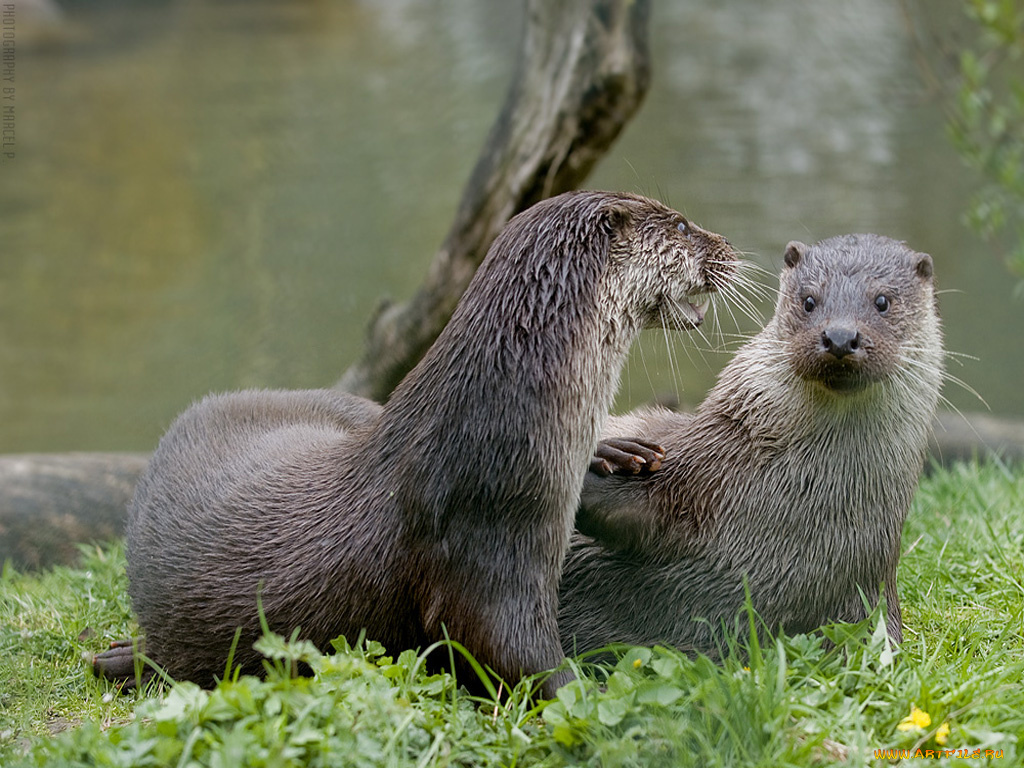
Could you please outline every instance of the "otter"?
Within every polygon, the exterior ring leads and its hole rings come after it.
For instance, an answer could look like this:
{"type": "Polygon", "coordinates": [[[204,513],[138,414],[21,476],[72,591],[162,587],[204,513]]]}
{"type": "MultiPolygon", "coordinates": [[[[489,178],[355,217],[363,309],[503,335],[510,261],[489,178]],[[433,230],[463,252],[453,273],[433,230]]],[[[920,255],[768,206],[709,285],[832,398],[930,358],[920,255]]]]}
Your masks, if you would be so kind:
{"type": "Polygon", "coordinates": [[[833,237],[810,247],[795,241],[786,248],[777,307],[766,327],[739,349],[697,411],[689,416],[652,408],[608,420],[604,438],[643,434],[654,446],[618,445],[586,478],[574,539],[566,560],[560,592],[559,626],[565,653],[589,651],[616,642],[641,645],[667,644],[716,657],[745,603],[744,583],[748,584],[752,603],[767,628],[801,634],[833,621],[857,621],[866,616],[865,600],[876,602],[884,594],[888,636],[902,641],[902,620],[896,582],[902,527],[917,484],[943,377],[944,354],[930,257],[884,236],[864,234],[833,237]],[[659,459],[660,470],[640,473],[624,458],[659,459]]]}
{"type": "MultiPolygon", "coordinates": [[[[236,629],[242,632],[232,661],[244,673],[260,673],[261,659],[251,646],[261,633],[258,607],[271,630],[287,635],[294,631],[326,651],[334,637],[364,634],[391,649],[421,648],[450,636],[509,683],[559,666],[563,659],[557,628],[557,589],[582,485],[630,345],[643,328],[664,325],[689,330],[701,324],[712,292],[725,288],[739,263],[729,243],[656,201],[635,195],[591,191],[568,193],[543,201],[513,218],[494,242],[443,332],[383,406],[336,391],[249,391],[208,397],[182,414],[163,437],[130,505],[126,539],[130,598],[145,638],[145,653],[173,678],[211,684],[223,674],[236,629]]],[[[130,644],[117,643],[93,663],[106,677],[132,676],[130,644]]],[[[572,676],[562,670],[541,683],[546,698],[572,676]]]]}

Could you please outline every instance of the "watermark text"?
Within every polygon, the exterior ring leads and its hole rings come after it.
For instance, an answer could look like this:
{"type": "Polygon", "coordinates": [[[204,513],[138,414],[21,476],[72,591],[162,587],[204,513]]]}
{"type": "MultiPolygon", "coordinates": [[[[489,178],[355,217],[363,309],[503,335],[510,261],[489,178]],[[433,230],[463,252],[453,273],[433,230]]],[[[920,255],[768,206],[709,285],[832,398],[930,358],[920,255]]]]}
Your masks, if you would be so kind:
{"type": "Polygon", "coordinates": [[[16,95],[16,6],[14,2],[0,3],[0,66],[0,155],[5,161],[15,159],[16,119],[15,105],[16,95]]]}
{"type": "Polygon", "coordinates": [[[1004,753],[1002,749],[998,750],[988,749],[929,749],[919,748],[915,750],[905,749],[874,749],[874,759],[879,760],[904,760],[913,758],[932,759],[948,758],[971,759],[1001,759],[1004,753]]]}

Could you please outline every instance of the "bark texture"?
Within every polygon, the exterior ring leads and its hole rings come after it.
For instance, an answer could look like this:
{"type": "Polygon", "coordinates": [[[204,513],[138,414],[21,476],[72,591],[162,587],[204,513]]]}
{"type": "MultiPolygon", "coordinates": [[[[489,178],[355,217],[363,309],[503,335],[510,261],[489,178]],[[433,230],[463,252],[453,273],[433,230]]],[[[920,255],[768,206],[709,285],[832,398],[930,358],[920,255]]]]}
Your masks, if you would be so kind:
{"type": "Polygon", "coordinates": [[[126,509],[136,482],[148,460],[146,454],[106,453],[70,453],[66,454],[32,454],[0,456],[0,564],[9,558],[14,566],[23,569],[73,563],[78,554],[78,544],[93,541],[107,541],[122,535],[126,518],[126,509]]]}
{"type": "Polygon", "coordinates": [[[407,303],[384,305],[370,322],[363,357],[345,372],[337,387],[383,402],[439,335],[494,238],[513,215],[542,199],[578,187],[641,104],[651,79],[647,34],[650,0],[528,0],[524,35],[513,80],[505,102],[464,191],[455,219],[418,292],[407,303]]]}

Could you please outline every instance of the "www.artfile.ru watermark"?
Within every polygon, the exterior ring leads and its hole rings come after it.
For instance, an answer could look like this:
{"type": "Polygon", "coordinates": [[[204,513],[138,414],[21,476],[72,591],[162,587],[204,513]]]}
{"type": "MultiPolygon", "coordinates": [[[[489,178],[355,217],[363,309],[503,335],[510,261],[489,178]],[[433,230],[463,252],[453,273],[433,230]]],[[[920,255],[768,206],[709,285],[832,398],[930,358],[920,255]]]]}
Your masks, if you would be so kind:
{"type": "Polygon", "coordinates": [[[2,29],[2,55],[0,55],[0,108],[0,125],[2,129],[0,145],[0,155],[5,161],[15,159],[15,109],[16,33],[15,3],[2,3],[0,10],[0,29],[2,29]]]}
{"type": "Polygon", "coordinates": [[[874,759],[879,760],[905,760],[913,758],[934,759],[946,758],[973,759],[1001,759],[1003,755],[1003,750],[960,748],[962,749],[928,749],[918,748],[917,750],[903,749],[874,749],[874,759]]]}

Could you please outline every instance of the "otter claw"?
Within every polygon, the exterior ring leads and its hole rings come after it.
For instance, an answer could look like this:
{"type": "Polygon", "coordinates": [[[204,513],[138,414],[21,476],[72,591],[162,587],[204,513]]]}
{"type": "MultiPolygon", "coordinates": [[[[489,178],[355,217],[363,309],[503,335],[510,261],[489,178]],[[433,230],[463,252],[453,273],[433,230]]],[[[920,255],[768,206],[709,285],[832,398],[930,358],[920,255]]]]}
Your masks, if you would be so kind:
{"type": "Polygon", "coordinates": [[[131,638],[110,642],[108,650],[94,656],[92,660],[92,671],[95,676],[106,679],[111,682],[119,684],[121,690],[129,690],[135,688],[137,683],[148,681],[153,673],[153,669],[142,669],[141,680],[136,678],[136,665],[135,656],[136,648],[141,646],[140,640],[131,638]]]}
{"type": "Polygon", "coordinates": [[[598,445],[590,465],[590,471],[604,478],[613,474],[631,474],[648,473],[658,470],[665,455],[664,449],[657,444],[633,438],[618,438],[601,441],[598,445]]]}

